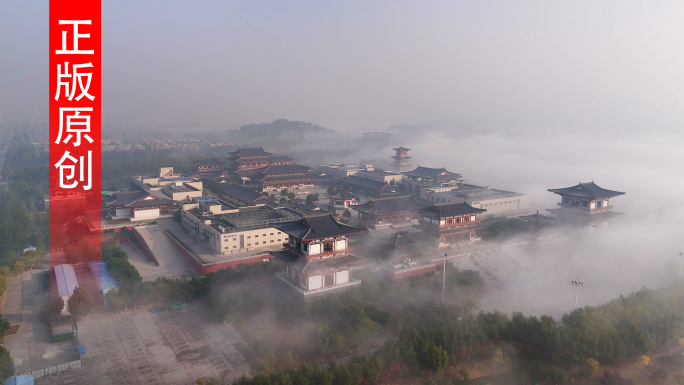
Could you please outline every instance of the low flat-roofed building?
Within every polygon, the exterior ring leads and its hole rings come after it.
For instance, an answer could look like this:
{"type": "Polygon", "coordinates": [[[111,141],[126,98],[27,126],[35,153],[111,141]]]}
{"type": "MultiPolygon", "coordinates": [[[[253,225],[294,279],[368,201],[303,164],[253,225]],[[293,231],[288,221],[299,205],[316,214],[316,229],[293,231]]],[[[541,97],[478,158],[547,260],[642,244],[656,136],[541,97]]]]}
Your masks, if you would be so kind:
{"type": "Polygon", "coordinates": [[[529,196],[524,194],[503,190],[493,189],[488,186],[481,186],[469,184],[464,181],[459,181],[457,185],[441,187],[443,186],[428,185],[421,189],[420,198],[437,204],[465,202],[473,207],[487,210],[487,214],[495,215],[510,212],[527,210],[529,207],[529,196]]]}
{"type": "Polygon", "coordinates": [[[110,274],[106,266],[106,262],[96,261],[89,261],[88,265],[94,277],[98,290],[102,296],[113,289],[117,289],[118,287],[116,281],[110,274]]]}
{"type": "Polygon", "coordinates": [[[239,253],[269,247],[278,247],[286,240],[286,236],[271,227],[272,224],[299,220],[300,216],[287,210],[283,210],[264,205],[240,207],[236,207],[226,202],[213,197],[193,198],[191,203],[182,204],[181,226],[206,241],[211,248],[218,254],[228,254],[239,253]]]}
{"type": "Polygon", "coordinates": [[[331,177],[340,178],[345,178],[354,175],[360,171],[373,171],[374,169],[373,165],[363,164],[333,164],[329,165],[318,165],[317,171],[320,173],[326,174],[331,177]]]}
{"type": "Polygon", "coordinates": [[[164,167],[160,169],[159,176],[137,176],[133,177],[133,183],[145,191],[158,197],[165,196],[175,201],[179,201],[203,195],[203,183],[197,178],[182,174],[174,174],[172,167],[164,167]]]}
{"type": "Polygon", "coordinates": [[[393,185],[397,184],[402,182],[403,176],[401,173],[393,172],[385,170],[379,169],[373,170],[363,170],[356,172],[355,176],[376,181],[382,182],[393,185]]]}
{"type": "Polygon", "coordinates": [[[57,294],[63,299],[64,303],[63,314],[66,310],[66,304],[73,293],[75,288],[79,286],[73,266],[69,264],[61,264],[63,265],[58,265],[53,268],[53,272],[55,276],[55,281],[57,289],[57,294]]]}

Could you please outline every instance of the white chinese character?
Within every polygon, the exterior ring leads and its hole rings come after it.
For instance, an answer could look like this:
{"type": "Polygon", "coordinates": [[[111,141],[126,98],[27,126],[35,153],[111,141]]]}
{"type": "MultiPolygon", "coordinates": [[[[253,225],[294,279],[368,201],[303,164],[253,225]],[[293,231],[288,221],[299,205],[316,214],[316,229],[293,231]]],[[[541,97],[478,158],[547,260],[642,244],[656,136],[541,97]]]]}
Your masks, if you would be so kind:
{"type": "Polygon", "coordinates": [[[61,65],[57,64],[57,90],[55,100],[59,100],[60,91],[63,86],[65,93],[63,94],[68,95],[68,100],[71,101],[75,94],[77,82],[81,90],[80,96],[76,97],[76,101],[80,101],[81,98],[85,96],[92,101],[95,97],[88,93],[89,88],[91,83],[92,73],[79,73],[77,69],[84,68],[91,68],[93,67],[92,63],[80,64],[75,64],[72,66],[73,70],[73,74],[69,74],[69,62],[64,62],[65,70],[63,74],[61,71],[61,65]],[[69,91],[69,82],[61,80],[64,78],[72,78],[71,87],[71,91],[69,91]],[[83,77],[87,78],[85,86],[83,82],[83,77]]]}
{"type": "Polygon", "coordinates": [[[59,25],[69,24],[73,25],[73,49],[68,51],[67,46],[67,31],[62,31],[62,50],[56,50],[56,54],[94,54],[94,50],[78,50],[78,39],[82,37],[83,38],[90,38],[90,34],[78,34],[78,27],[80,24],[89,25],[91,24],[91,20],[59,20],[59,25]]]}
{"type": "Polygon", "coordinates": [[[62,143],[68,143],[74,136],[70,133],[75,133],[76,139],[73,143],[74,147],[77,147],[81,145],[81,136],[85,137],[85,138],[91,145],[94,141],[87,133],[91,132],[90,129],[90,115],[80,115],[80,112],[93,112],[93,107],[79,107],[70,108],[60,107],[59,132],[55,144],[59,144],[63,134],[65,131],[67,135],[62,143]],[[65,116],[65,112],[74,112],[74,114],[68,115],[65,116]],[[64,130],[64,121],[66,117],[66,130],[64,130]],[[76,128],[80,126],[81,128],[76,128]]]}
{"type": "Polygon", "coordinates": [[[71,156],[69,151],[65,151],[63,157],[54,166],[60,170],[60,187],[66,189],[72,189],[78,186],[79,182],[87,181],[87,184],[83,186],[83,190],[90,190],[92,187],[92,151],[88,151],[87,177],[85,173],[84,156],[80,156],[78,160],[75,157],[71,156]],[[76,165],[79,164],[79,179],[76,178],[76,165]],[[65,175],[65,170],[69,172],[68,175],[65,175]],[[70,161],[70,164],[65,164],[66,161],[70,161]],[[67,183],[67,181],[72,181],[71,183],[67,183]]]}

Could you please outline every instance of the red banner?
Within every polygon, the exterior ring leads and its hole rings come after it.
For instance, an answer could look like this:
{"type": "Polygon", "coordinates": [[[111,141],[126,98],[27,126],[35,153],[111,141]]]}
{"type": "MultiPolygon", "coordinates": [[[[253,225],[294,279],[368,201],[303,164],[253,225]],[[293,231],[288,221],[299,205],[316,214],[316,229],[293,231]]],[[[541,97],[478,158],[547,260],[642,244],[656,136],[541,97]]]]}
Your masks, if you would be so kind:
{"type": "Polygon", "coordinates": [[[100,0],[49,0],[49,137],[50,183],[49,187],[50,263],[51,267],[67,262],[63,250],[76,245],[84,238],[98,234],[101,224],[101,11],[100,0]]]}

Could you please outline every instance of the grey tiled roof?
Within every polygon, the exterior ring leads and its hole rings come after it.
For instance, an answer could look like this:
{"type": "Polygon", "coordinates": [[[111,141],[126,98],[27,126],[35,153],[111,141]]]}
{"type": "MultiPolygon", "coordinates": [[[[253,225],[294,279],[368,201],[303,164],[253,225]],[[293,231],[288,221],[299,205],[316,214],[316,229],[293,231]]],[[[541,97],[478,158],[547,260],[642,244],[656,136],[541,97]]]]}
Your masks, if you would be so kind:
{"type": "Polygon", "coordinates": [[[328,212],[321,214],[315,214],[306,216],[298,222],[294,222],[278,224],[274,224],[271,226],[277,229],[300,240],[311,240],[334,237],[353,235],[368,231],[367,230],[346,225],[337,222],[328,212]]]}
{"type": "Polygon", "coordinates": [[[417,210],[417,211],[427,215],[430,215],[438,217],[447,217],[463,215],[474,214],[482,213],[488,211],[484,209],[475,208],[464,202],[459,203],[453,203],[437,204],[433,206],[424,208],[417,210]]]}
{"type": "Polygon", "coordinates": [[[574,186],[565,188],[555,189],[548,189],[548,191],[561,195],[567,195],[576,197],[593,199],[600,198],[608,198],[626,194],[623,192],[609,190],[601,188],[592,181],[587,183],[580,183],[574,186]]]}
{"type": "Polygon", "coordinates": [[[357,205],[350,205],[353,209],[373,215],[382,215],[402,212],[411,211],[426,207],[426,205],[420,204],[411,195],[403,195],[405,196],[400,196],[372,199],[363,204],[357,205]]]}
{"type": "Polygon", "coordinates": [[[449,171],[444,168],[431,168],[418,166],[417,168],[411,171],[401,173],[407,176],[412,177],[435,180],[455,180],[460,179],[462,175],[457,173],[453,173],[449,171]]]}
{"type": "Polygon", "coordinates": [[[253,190],[243,187],[238,184],[232,184],[222,190],[228,195],[251,202],[255,202],[259,199],[263,198],[266,199],[262,194],[253,190]]]}

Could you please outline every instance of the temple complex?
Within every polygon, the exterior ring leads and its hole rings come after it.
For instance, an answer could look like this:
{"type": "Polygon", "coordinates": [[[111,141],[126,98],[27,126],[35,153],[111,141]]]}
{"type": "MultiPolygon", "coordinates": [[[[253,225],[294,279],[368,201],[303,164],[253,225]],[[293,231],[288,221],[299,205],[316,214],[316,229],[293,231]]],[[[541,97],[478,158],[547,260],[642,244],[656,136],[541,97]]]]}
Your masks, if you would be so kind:
{"type": "Polygon", "coordinates": [[[264,151],[262,147],[257,148],[241,148],[231,153],[232,170],[238,180],[242,180],[243,183],[269,190],[298,187],[307,186],[312,186],[315,176],[311,168],[305,166],[294,164],[294,159],[284,156],[273,156],[272,153],[264,151]]]}
{"type": "Polygon", "coordinates": [[[392,149],[397,153],[392,157],[394,160],[392,167],[393,171],[400,172],[405,172],[410,170],[412,165],[408,163],[411,156],[406,155],[410,149],[403,146],[403,142],[402,140],[400,147],[392,149]]]}
{"type": "Polygon", "coordinates": [[[287,263],[286,271],[278,274],[279,278],[304,296],[308,297],[335,289],[360,284],[360,280],[356,279],[352,276],[352,270],[366,265],[366,260],[351,254],[353,250],[349,243],[349,237],[368,231],[366,230],[338,223],[329,213],[306,216],[297,222],[271,224],[272,227],[288,236],[284,245],[285,251],[271,253],[277,258],[287,263]]]}
{"type": "Polygon", "coordinates": [[[558,203],[559,208],[549,209],[547,210],[558,217],[559,224],[582,225],[589,225],[593,227],[601,224],[605,224],[608,220],[616,216],[622,215],[622,213],[612,211],[613,206],[610,205],[610,198],[626,194],[623,192],[608,190],[600,187],[593,182],[581,183],[574,186],[556,189],[550,189],[547,191],[557,194],[561,196],[561,202],[558,203]]]}
{"type": "Polygon", "coordinates": [[[480,221],[476,216],[488,210],[475,208],[465,203],[448,203],[446,204],[437,204],[433,206],[417,209],[416,212],[420,214],[420,224],[424,231],[432,236],[436,239],[438,247],[443,247],[466,244],[470,242],[478,241],[481,239],[477,235],[477,230],[484,226],[479,226],[480,221]]]}
{"type": "Polygon", "coordinates": [[[427,206],[417,202],[414,198],[408,195],[398,196],[379,198],[371,198],[367,203],[349,206],[358,212],[358,218],[360,218],[361,222],[373,228],[402,225],[410,225],[414,222],[418,223],[419,215],[415,210],[422,208],[427,206]]]}

